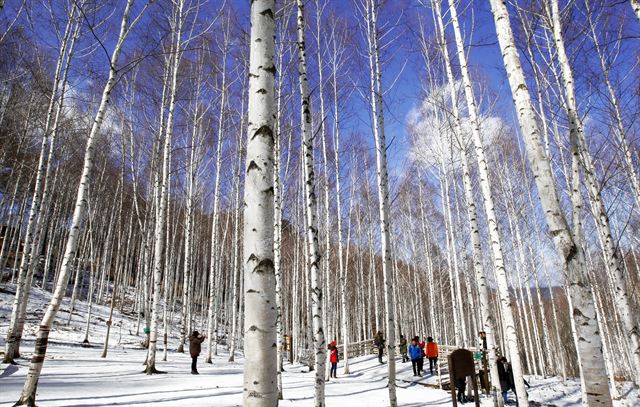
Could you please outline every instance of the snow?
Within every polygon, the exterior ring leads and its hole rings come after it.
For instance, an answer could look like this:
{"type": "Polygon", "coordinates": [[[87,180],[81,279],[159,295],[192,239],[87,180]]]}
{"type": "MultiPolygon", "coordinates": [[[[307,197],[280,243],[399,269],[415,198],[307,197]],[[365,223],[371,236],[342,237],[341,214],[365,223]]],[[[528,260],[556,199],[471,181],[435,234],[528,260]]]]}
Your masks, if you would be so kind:
{"type": "MultiPolygon", "coordinates": [[[[199,375],[190,375],[190,355],[175,352],[176,335],[170,336],[170,347],[166,362],[161,361],[163,352],[159,350],[157,367],[167,373],[149,376],[142,373],[146,350],[141,347],[142,335],[135,336],[136,320],[115,312],[107,358],[100,358],[109,310],[108,306],[94,306],[89,347],[79,345],[84,337],[86,303],[77,300],[71,325],[65,326],[68,315],[68,298],[58,314],[58,322],[52,331],[47,357],[39,384],[37,400],[40,406],[217,406],[238,406],[242,404],[243,359],[239,353],[235,362],[228,362],[228,353],[222,349],[211,365],[203,363],[203,357],[199,358],[199,375]]],[[[388,395],[385,364],[380,364],[374,355],[350,359],[351,375],[341,376],[342,366],[338,367],[338,378],[328,382],[326,386],[326,406],[388,406],[388,395]]],[[[28,362],[34,343],[36,328],[50,294],[36,289],[31,294],[22,350],[23,357],[17,366],[0,364],[0,406],[10,406],[17,400],[28,369],[28,362]]],[[[437,375],[426,375],[418,381],[413,377],[411,363],[398,363],[398,402],[400,406],[448,406],[452,405],[450,393],[437,388],[437,375]]],[[[567,407],[580,406],[580,390],[578,381],[570,380],[563,384],[559,378],[531,379],[530,399],[540,405],[567,407]]],[[[285,363],[283,376],[284,396],[281,406],[312,406],[314,375],[303,365],[285,363]]],[[[13,286],[0,286],[0,346],[4,346],[13,298],[13,286]]],[[[637,392],[628,383],[620,389],[627,401],[615,401],[614,406],[640,406],[637,392]]],[[[492,406],[491,399],[482,397],[482,406],[492,406]]],[[[447,376],[443,369],[443,379],[447,376]]]]}

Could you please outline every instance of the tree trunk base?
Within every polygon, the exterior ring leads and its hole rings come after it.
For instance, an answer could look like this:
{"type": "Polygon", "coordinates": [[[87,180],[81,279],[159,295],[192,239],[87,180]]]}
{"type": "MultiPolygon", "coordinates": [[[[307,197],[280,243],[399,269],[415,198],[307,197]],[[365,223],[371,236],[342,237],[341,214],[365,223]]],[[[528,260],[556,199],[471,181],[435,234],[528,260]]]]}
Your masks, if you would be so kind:
{"type": "Polygon", "coordinates": [[[19,406],[37,407],[36,406],[35,399],[35,395],[30,395],[29,397],[25,397],[23,396],[13,405],[14,407],[19,406]]]}
{"type": "Polygon", "coordinates": [[[177,349],[177,352],[180,353],[184,353],[184,345],[181,343],[177,349]]]}
{"type": "Polygon", "coordinates": [[[149,366],[142,372],[148,375],[159,374],[165,374],[168,372],[164,371],[160,371],[155,368],[155,366],[149,366]]]}
{"type": "Polygon", "coordinates": [[[205,363],[212,364],[212,359],[211,357],[207,357],[205,361],[205,363]]]}
{"type": "Polygon", "coordinates": [[[235,360],[235,356],[232,354],[231,354],[228,359],[228,362],[234,362],[235,360]]]}

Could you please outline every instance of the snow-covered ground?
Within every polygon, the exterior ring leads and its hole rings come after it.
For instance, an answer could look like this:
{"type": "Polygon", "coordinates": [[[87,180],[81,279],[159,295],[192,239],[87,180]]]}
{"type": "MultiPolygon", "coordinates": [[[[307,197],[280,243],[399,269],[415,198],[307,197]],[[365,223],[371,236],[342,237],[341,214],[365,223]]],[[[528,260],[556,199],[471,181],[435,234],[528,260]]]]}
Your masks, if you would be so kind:
{"type": "MultiPolygon", "coordinates": [[[[77,302],[71,325],[65,326],[68,316],[68,298],[58,316],[59,323],[52,332],[47,358],[39,384],[37,400],[40,406],[236,406],[242,405],[242,382],[243,360],[240,354],[233,363],[228,362],[228,354],[222,350],[210,366],[201,360],[199,364],[200,376],[190,375],[190,356],[173,351],[177,341],[173,334],[166,363],[161,361],[162,351],[158,355],[158,367],[167,374],[149,376],[142,373],[145,350],[141,348],[142,335],[135,336],[135,321],[116,312],[111,334],[109,354],[105,360],[101,356],[109,307],[95,306],[91,324],[90,347],[79,346],[84,334],[85,303],[77,302]]],[[[350,360],[351,375],[340,377],[341,365],[338,370],[339,376],[326,384],[327,406],[372,407],[388,405],[388,391],[386,387],[386,365],[380,365],[374,355],[350,360]]],[[[33,348],[35,332],[49,294],[35,289],[30,302],[22,349],[24,359],[20,360],[18,366],[0,365],[0,406],[10,406],[17,400],[28,369],[28,359],[33,348]]],[[[411,370],[411,363],[398,363],[398,401],[400,406],[448,406],[452,404],[450,393],[427,385],[437,383],[437,377],[426,377],[416,382],[411,370]]],[[[541,380],[531,379],[530,399],[538,405],[580,406],[579,383],[573,380],[562,383],[557,377],[541,380]]],[[[283,376],[284,395],[283,406],[313,406],[313,375],[305,366],[286,364],[283,376]]],[[[0,344],[3,349],[13,296],[5,291],[13,291],[13,287],[0,285],[0,344]]],[[[628,384],[620,388],[627,401],[616,401],[615,406],[640,406],[637,391],[631,392],[628,384]]],[[[488,399],[482,399],[482,406],[489,406],[493,403],[488,399]]]]}

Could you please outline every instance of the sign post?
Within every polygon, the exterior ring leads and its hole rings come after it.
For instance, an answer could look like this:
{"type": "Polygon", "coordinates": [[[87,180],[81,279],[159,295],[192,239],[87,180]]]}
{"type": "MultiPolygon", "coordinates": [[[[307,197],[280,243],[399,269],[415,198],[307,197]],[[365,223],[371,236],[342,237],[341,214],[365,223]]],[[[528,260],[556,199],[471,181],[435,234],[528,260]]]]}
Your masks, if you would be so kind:
{"type": "Polygon", "coordinates": [[[459,382],[464,384],[468,376],[471,376],[474,393],[474,401],[476,407],[480,407],[477,381],[475,371],[475,367],[474,356],[472,352],[466,349],[458,349],[448,355],[448,364],[451,388],[451,393],[453,406],[457,407],[456,389],[459,382]]]}

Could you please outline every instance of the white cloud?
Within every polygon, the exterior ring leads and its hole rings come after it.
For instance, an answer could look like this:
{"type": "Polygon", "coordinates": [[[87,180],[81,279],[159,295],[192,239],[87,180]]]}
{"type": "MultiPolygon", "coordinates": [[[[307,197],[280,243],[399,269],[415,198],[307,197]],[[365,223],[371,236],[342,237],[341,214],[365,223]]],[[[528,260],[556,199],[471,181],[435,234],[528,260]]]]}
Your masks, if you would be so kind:
{"type": "MultiPolygon", "coordinates": [[[[462,118],[461,123],[461,134],[456,134],[454,130],[454,121],[451,106],[451,99],[448,84],[434,88],[424,99],[420,105],[410,110],[406,117],[406,124],[411,137],[411,146],[409,152],[409,157],[413,162],[424,166],[433,165],[438,165],[443,158],[447,162],[453,161],[453,165],[457,167],[460,147],[468,148],[471,141],[471,123],[466,114],[466,109],[461,108],[465,105],[463,97],[458,98],[462,118]]],[[[483,145],[489,146],[497,139],[505,124],[501,118],[494,116],[480,115],[480,128],[483,145]]],[[[455,86],[460,90],[458,81],[455,86]]]]}

